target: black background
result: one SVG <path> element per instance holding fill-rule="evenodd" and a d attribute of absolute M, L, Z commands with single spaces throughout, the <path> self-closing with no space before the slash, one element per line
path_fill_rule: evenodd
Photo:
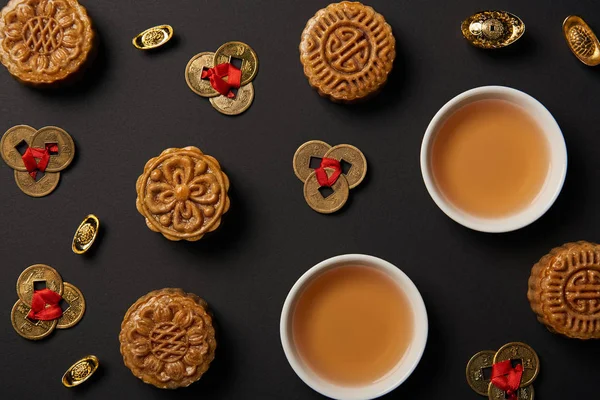
<path fill-rule="evenodd" d="M 549 333 L 536 319 L 525 298 L 530 267 L 551 248 L 573 240 L 597 240 L 600 194 L 598 93 L 600 89 L 600 70 L 584 66 L 570 53 L 562 36 L 561 23 L 568 14 L 579 14 L 600 31 L 600 3 L 588 0 L 534 1 L 370 1 L 392 26 L 397 42 L 397 59 L 387 88 L 372 102 L 357 106 L 337 105 L 319 97 L 308 85 L 299 62 L 298 43 L 304 24 L 326 1 L 84 0 L 101 40 L 96 63 L 77 87 L 47 92 L 22 86 L 3 70 L 0 76 L 0 132 L 18 124 L 62 126 L 75 138 L 77 153 L 74 163 L 62 173 L 60 185 L 48 198 L 30 199 L 16 187 L 12 170 L 0 162 L 1 245 L 0 336 L 2 398 L 90 398 L 315 399 L 321 397 L 298 379 L 285 359 L 279 340 L 279 314 L 288 290 L 302 273 L 321 260 L 343 253 L 366 253 L 386 259 L 405 271 L 419 287 L 428 309 L 431 328 L 427 349 L 416 372 L 386 399 L 477 399 L 465 382 L 464 365 L 473 353 L 517 340 L 529 343 L 539 353 L 543 367 L 534 387 L 538 400 L 596 397 L 599 343 L 570 340 Z M 511 86 L 533 95 L 550 110 L 563 130 L 570 156 L 566 185 L 552 209 L 535 224 L 514 233 L 490 235 L 471 231 L 451 221 L 435 205 L 424 188 L 419 167 L 420 144 L 429 120 L 446 101 L 466 89 L 491 84 Z M 190 388 L 173 391 L 158 390 L 135 378 L 123 364 L 118 341 L 121 319 L 130 305 L 146 292 L 165 287 L 181 287 L 206 299 L 213 308 L 220 330 L 216 360 L 206 375 Z M 218 231 L 196 243 L 171 242 L 149 230 L 135 208 L 135 182 L 147 160 L 166 148 L 194 145 L 218 159 L 231 179 L 231 209 Z M 16 300 L 15 283 L 20 271 L 34 263 L 48 263 L 84 292 L 88 308 L 84 318 L 75 328 L 57 332 L 40 342 L 27 341 L 13 332 L 9 311 Z M 317 214 L 305 204 L 300 183 L 292 172 L 292 157 L 299 144 L 311 139 L 357 145 L 369 161 L 368 177 L 341 212 L 328 216 Z M 195 53 L 214 50 L 228 40 L 242 40 L 256 49 L 260 62 L 254 105 L 243 115 L 231 118 L 214 111 L 208 101 L 191 92 L 184 81 L 184 66 Z M 524 37 L 508 49 L 487 52 L 472 47 L 460 36 L 460 21 L 480 9 L 505 9 L 519 15 L 528 26 Z M 71 237 L 83 217 L 93 211 L 102 221 L 102 236 L 90 255 L 78 256 L 70 252 Z M 71 391 L 61 386 L 60 379 L 68 365 L 88 352 L 101 358 L 101 369 L 93 380 Z M 174 26 L 176 37 L 168 47 L 154 53 L 144 53 L 131 46 L 131 38 L 144 29 L 164 22 Z"/>

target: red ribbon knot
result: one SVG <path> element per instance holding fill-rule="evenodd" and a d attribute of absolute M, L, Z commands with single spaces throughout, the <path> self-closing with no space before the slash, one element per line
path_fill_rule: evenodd
<path fill-rule="evenodd" d="M 222 95 L 233 99 L 236 95 L 230 89 L 240 88 L 241 84 L 241 70 L 230 63 L 223 63 L 213 67 L 202 70 L 201 77 L 203 79 L 209 79 L 212 87 Z M 227 82 L 223 79 L 227 77 Z"/>
<path fill-rule="evenodd" d="M 35 179 L 37 175 L 37 171 L 44 172 L 46 169 L 50 159 L 50 153 L 58 153 L 58 144 L 46 144 L 45 148 L 38 148 L 28 147 L 24 154 L 22 156 L 22 160 L 28 172 L 33 179 Z M 39 162 L 35 160 L 39 158 Z"/>
<path fill-rule="evenodd" d="M 47 321 L 54 320 L 61 317 L 63 313 L 60 303 L 62 299 L 61 295 L 47 288 L 45 289 L 34 291 L 32 299 L 30 312 L 28 314 L 28 318 L 32 320 L 38 320 Z"/>
<path fill-rule="evenodd" d="M 320 165 L 316 170 L 315 168 L 315 174 L 318 182 L 321 187 L 330 187 L 334 185 L 342 172 L 341 164 L 338 160 L 330 158 L 322 158 Z M 327 175 L 326 168 L 332 169 L 333 173 L 329 176 Z"/>
<path fill-rule="evenodd" d="M 511 400 L 518 400 L 517 392 L 520 386 L 523 372 L 523 366 L 520 364 L 513 368 L 511 360 L 507 360 L 494 364 L 492 367 L 491 383 L 499 389 L 505 392 L 508 397 L 507 398 Z"/>

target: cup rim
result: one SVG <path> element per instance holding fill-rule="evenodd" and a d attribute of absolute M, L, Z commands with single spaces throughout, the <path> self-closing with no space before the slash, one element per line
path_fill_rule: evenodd
<path fill-rule="evenodd" d="M 430 122 L 425 132 L 422 142 L 420 156 L 420 164 L 423 180 L 429 194 L 436 204 L 445 214 L 456 222 L 468 228 L 478 231 L 492 233 L 500 233 L 513 231 L 524 227 L 534 222 L 547 212 L 559 196 L 566 178 L 568 160 L 566 146 L 562 132 L 557 122 L 548 109 L 539 101 L 525 92 L 507 86 L 483 86 L 464 91 L 451 99 L 440 108 Z M 525 109 L 538 123 L 549 145 L 551 164 L 549 172 L 545 182 L 536 199 L 529 205 L 521 210 L 503 217 L 493 218 L 477 217 L 451 204 L 438 189 L 431 170 L 430 159 L 431 147 L 438 130 L 451 114 L 459 108 L 471 102 L 484 99 L 503 99 L 514 103 Z M 509 96 L 512 100 L 506 100 Z"/>
<path fill-rule="evenodd" d="M 320 262 L 306 271 L 295 283 L 289 292 L 283 305 L 280 322 L 280 338 L 283 349 L 288 362 L 294 371 L 302 381 L 314 390 L 325 396 L 336 399 L 355 400 L 370 400 L 387 394 L 403 383 L 414 371 L 422 358 L 426 345 L 428 333 L 428 320 L 426 308 L 420 292 L 410 278 L 401 270 L 394 265 L 382 259 L 373 256 L 361 254 L 348 254 L 332 257 Z M 411 306 L 413 317 L 413 338 L 410 346 L 398 364 L 385 376 L 376 382 L 361 386 L 342 386 L 318 377 L 309 367 L 305 365 L 296 351 L 293 342 L 291 326 L 293 313 L 296 302 L 306 285 L 319 275 L 327 271 L 344 265 L 348 266 L 353 265 L 373 267 L 383 272 L 395 282 L 404 293 Z"/>

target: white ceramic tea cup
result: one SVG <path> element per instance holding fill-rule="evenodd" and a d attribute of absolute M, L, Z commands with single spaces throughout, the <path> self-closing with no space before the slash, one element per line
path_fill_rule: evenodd
<path fill-rule="evenodd" d="M 464 226 L 478 231 L 496 233 L 517 230 L 532 223 L 538 219 L 553 205 L 563 186 L 567 170 L 567 152 L 565 142 L 560 128 L 551 114 L 538 100 L 523 92 L 512 88 L 500 86 L 484 86 L 465 91 L 447 102 L 435 115 L 427 128 L 422 142 L 420 158 L 422 176 L 429 194 L 440 209 L 453 220 Z M 496 99 L 508 101 L 521 107 L 538 123 L 547 140 L 550 156 L 550 164 L 544 185 L 532 203 L 523 209 L 513 214 L 498 218 L 484 218 L 472 215 L 456 207 L 444 197 L 438 188 L 432 173 L 431 160 L 432 146 L 436 135 L 448 118 L 461 107 L 476 101 L 490 99 Z"/>
<path fill-rule="evenodd" d="M 405 381 L 411 374 L 419 363 L 425 348 L 428 334 L 428 319 L 426 309 L 422 298 L 417 288 L 407 275 L 391 263 L 373 256 L 357 254 L 350 254 L 337 256 L 323 261 L 312 267 L 299 278 L 290 291 L 283 306 L 280 323 L 280 335 L 283 349 L 289 363 L 297 375 L 310 387 L 323 395 L 334 399 L 353 400 L 365 400 L 377 398 L 393 390 Z M 383 272 L 393 280 L 404 293 L 412 310 L 413 318 L 413 330 L 412 341 L 407 351 L 398 363 L 382 378 L 370 384 L 361 386 L 341 386 L 321 377 L 305 364 L 298 353 L 293 340 L 292 331 L 292 317 L 298 298 L 309 283 L 326 271 L 342 266 L 366 266 L 375 268 Z"/>

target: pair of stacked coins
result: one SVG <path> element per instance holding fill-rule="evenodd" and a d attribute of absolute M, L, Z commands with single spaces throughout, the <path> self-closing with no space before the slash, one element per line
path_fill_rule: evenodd
<path fill-rule="evenodd" d="M 367 170 L 367 162 L 365 157 L 359 149 L 349 144 L 340 144 L 333 147 L 323 141 L 313 140 L 302 144 L 297 150 L 293 159 L 293 166 L 295 174 L 304 184 L 304 196 L 307 203 L 312 209 L 320 213 L 327 214 L 335 212 L 342 208 L 349 198 L 349 190 L 355 188 L 364 180 Z M 341 172 L 339 176 L 326 191 L 319 181 L 317 174 L 318 168 L 323 168 L 329 179 L 335 172 L 334 168 L 323 166 L 323 160 L 332 159 L 339 161 Z"/>
<path fill-rule="evenodd" d="M 26 194 L 32 197 L 42 197 L 51 193 L 58 185 L 60 178 L 60 172 L 71 164 L 75 155 L 75 145 L 73 139 L 67 132 L 60 128 L 52 126 L 45 127 L 38 130 L 26 125 L 19 125 L 11 128 L 3 135 L 0 141 L 0 155 L 7 165 L 14 170 L 14 176 L 18 187 Z M 48 157 L 47 162 L 42 157 Z M 28 161 L 27 166 L 24 161 Z"/>
<path fill-rule="evenodd" d="M 82 318 L 86 308 L 85 300 L 81 291 L 75 286 L 67 282 L 63 282 L 61 275 L 52 267 L 42 264 L 35 264 L 25 269 L 18 278 L 16 288 L 19 299 L 14 305 L 11 314 L 12 325 L 16 332 L 23 337 L 30 340 L 40 340 L 51 334 L 56 329 L 66 329 L 75 326 Z M 62 296 L 62 298 L 68 305 L 59 318 L 47 321 L 30 319 L 28 315 L 31 309 L 36 283 L 45 282 L 46 288 Z"/>
<path fill-rule="evenodd" d="M 523 371 L 518 391 L 516 393 L 518 400 L 533 400 L 534 396 L 533 382 L 537 378 L 540 368 L 540 363 L 538 355 L 531 347 L 524 343 L 518 342 L 512 342 L 504 345 L 498 351 L 488 350 L 482 351 L 474 355 L 469 361 L 466 368 L 466 378 L 469 385 L 475 392 L 483 396 L 488 396 L 489 400 L 499 400 L 507 398 L 505 392 L 495 386 L 491 381 L 491 372 L 494 364 L 505 361 L 510 360 L 513 365 L 518 364 L 522 365 Z"/>
<path fill-rule="evenodd" d="M 258 57 L 254 50 L 248 45 L 242 42 L 232 41 L 224 44 L 218 48 L 216 52 L 203 52 L 196 55 L 188 62 L 185 72 L 185 78 L 188 85 L 193 92 L 203 97 L 209 98 L 211 105 L 219 112 L 226 115 L 237 115 L 242 113 L 248 109 L 252 103 L 254 98 L 254 88 L 252 82 L 258 71 Z M 202 72 L 221 64 L 227 63 L 231 63 L 237 59 L 241 61 L 241 65 L 239 68 L 241 71 L 241 85 L 234 97 L 228 97 L 220 94 L 211 84 L 209 79 L 202 79 Z"/>

